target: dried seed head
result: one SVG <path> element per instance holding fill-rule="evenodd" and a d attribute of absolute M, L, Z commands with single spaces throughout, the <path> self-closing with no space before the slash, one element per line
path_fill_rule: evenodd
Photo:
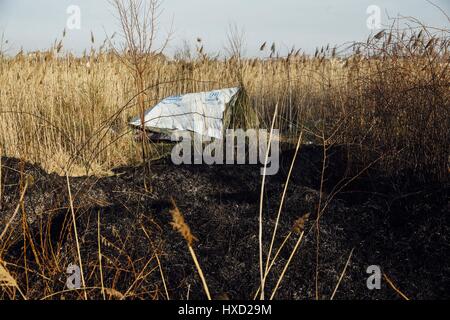
<path fill-rule="evenodd" d="M 197 239 L 197 238 L 192 235 L 190 228 L 185 221 L 183 216 L 182 214 L 176 205 L 175 201 L 173 199 L 171 200 L 173 208 L 170 211 L 172 218 L 173 221 L 171 223 L 172 227 L 182 235 L 184 239 L 188 242 L 189 246 L 192 246 L 193 242 L 198 240 Z"/>
<path fill-rule="evenodd" d="M 294 224 L 293 231 L 299 234 L 303 232 L 305 225 L 305 224 L 308 220 L 310 215 L 308 212 L 301 217 L 296 220 Z"/>
<path fill-rule="evenodd" d="M 385 30 L 381 30 L 381 31 L 377 33 L 374 37 L 374 38 L 378 40 L 382 38 L 385 34 Z"/>

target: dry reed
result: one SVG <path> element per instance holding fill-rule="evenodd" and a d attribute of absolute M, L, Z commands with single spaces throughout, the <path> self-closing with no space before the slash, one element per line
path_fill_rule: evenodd
<path fill-rule="evenodd" d="M 192 246 L 193 242 L 197 240 L 192 234 L 190 228 L 186 223 L 182 214 L 176 205 L 175 201 L 172 198 L 172 204 L 173 208 L 170 210 L 172 217 L 173 221 L 171 223 L 174 229 L 180 233 L 186 241 L 188 246 L 189 251 L 193 260 L 202 283 L 204 290 L 208 300 L 211 300 L 211 295 L 203 272 L 201 268 L 194 250 Z"/>

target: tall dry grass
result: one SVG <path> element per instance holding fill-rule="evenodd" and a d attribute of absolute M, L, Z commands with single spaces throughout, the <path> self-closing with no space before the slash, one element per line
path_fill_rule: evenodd
<path fill-rule="evenodd" d="M 371 153 L 389 153 L 393 156 L 384 158 L 384 168 L 394 171 L 400 169 L 420 171 L 442 180 L 447 174 L 449 118 L 449 31 L 429 29 L 418 24 L 416 28 L 405 30 L 388 30 L 352 47 L 349 54 L 339 56 L 335 48 L 322 48 L 312 57 L 293 51 L 286 57 L 262 59 L 245 59 L 238 57 L 223 59 L 212 58 L 204 54 L 179 54 L 176 59 L 168 59 L 161 55 L 151 59 L 151 65 L 143 76 L 148 87 L 145 91 L 145 104 L 150 106 L 166 96 L 238 85 L 245 89 L 245 103 L 238 109 L 247 111 L 246 121 L 237 125 L 269 127 L 275 104 L 280 104 L 275 126 L 285 135 L 295 138 L 303 128 L 309 141 L 318 142 L 317 137 L 325 137 L 327 143 L 340 143 L 355 146 L 359 151 L 355 153 L 355 162 L 364 162 Z M 47 170 L 62 173 L 68 169 L 72 175 L 105 173 L 114 166 L 137 163 L 139 156 L 139 146 L 132 139 L 126 120 L 139 113 L 136 87 L 132 76 L 116 55 L 109 51 L 92 52 L 80 58 L 55 53 L 61 47 L 47 51 L 29 54 L 23 52 L 12 58 L 2 57 L 0 61 L 0 146 L 4 154 L 39 163 Z M 255 110 L 257 115 L 251 114 L 247 110 Z"/>

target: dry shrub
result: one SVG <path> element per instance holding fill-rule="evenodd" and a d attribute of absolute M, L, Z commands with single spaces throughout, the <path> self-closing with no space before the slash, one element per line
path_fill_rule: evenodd
<path fill-rule="evenodd" d="M 352 114 L 343 135 L 343 140 L 348 143 L 358 143 L 362 154 L 368 149 L 387 156 L 380 163 L 389 175 L 399 171 L 412 173 L 422 180 L 435 180 L 442 181 L 447 178 L 447 168 L 450 108 L 449 101 L 449 78 L 448 31 L 431 32 L 421 25 L 419 29 L 398 30 L 392 29 L 379 34 L 358 46 L 359 54 L 349 61 L 356 82 L 355 95 L 349 104 Z"/>

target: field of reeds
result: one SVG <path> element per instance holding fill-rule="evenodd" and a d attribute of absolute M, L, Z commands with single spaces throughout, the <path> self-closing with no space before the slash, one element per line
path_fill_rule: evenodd
<path fill-rule="evenodd" d="M 311 141 L 353 145 L 363 153 L 367 150 L 382 155 L 388 169 L 423 170 L 424 174 L 443 180 L 447 173 L 449 98 L 449 43 L 448 32 L 418 28 L 407 30 L 394 30 L 382 32 L 351 48 L 319 48 L 314 56 L 308 56 L 293 50 L 285 57 L 276 57 L 276 46 L 260 48 L 268 54 L 268 59 L 245 59 L 235 55 L 225 59 L 210 58 L 200 49 L 191 53 L 183 51 L 172 60 L 160 55 L 151 58 L 151 64 L 145 71 L 145 106 L 150 107 L 166 96 L 233 86 L 242 86 L 246 95 L 241 107 L 241 127 L 269 127 L 275 105 L 280 105 L 275 125 L 287 137 L 296 137 L 300 131 L 306 130 Z M 92 52 L 80 58 L 57 53 L 64 42 L 60 46 L 47 52 L 20 53 L 14 57 L 3 57 L 0 61 L 0 131 L 0 144 L 3 155 L 13 156 L 41 164 L 47 171 L 62 173 L 68 170 L 75 175 L 106 172 L 114 167 L 139 162 L 139 151 L 132 139 L 127 120 L 139 113 L 136 88 L 133 75 L 117 56 L 110 52 Z"/>
<path fill-rule="evenodd" d="M 363 42 L 345 46 L 320 48 L 311 56 L 293 48 L 287 55 L 279 55 L 275 44 L 262 44 L 260 50 L 268 56 L 264 59 L 243 58 L 236 49 L 226 58 L 205 54 L 200 38 L 195 48 L 182 50 L 170 58 L 159 53 L 145 56 L 146 66 L 141 73 L 133 73 L 124 61 L 132 61 L 127 52 L 121 54 L 106 45 L 78 57 L 64 53 L 64 39 L 46 52 L 21 52 L 14 56 L 0 55 L 0 222 L 0 276 L 0 298 L 118 298 L 154 299 L 187 298 L 251 298 L 260 296 L 262 286 L 271 299 L 277 294 L 283 299 L 334 298 L 339 288 L 345 298 L 408 298 L 393 282 L 399 283 L 417 298 L 448 297 L 448 288 L 431 286 L 441 280 L 429 280 L 436 267 L 442 273 L 444 284 L 450 277 L 448 265 L 441 265 L 447 243 L 448 219 L 443 198 L 448 188 L 450 125 L 450 72 L 449 31 L 426 27 L 415 21 L 415 28 L 383 30 Z M 168 96 L 235 86 L 242 87 L 241 96 L 233 110 L 231 126 L 242 128 L 280 128 L 284 151 L 281 177 L 268 178 L 266 190 L 255 168 L 175 168 L 164 161 L 167 150 L 159 145 L 150 145 L 145 161 L 153 163 L 149 174 L 142 166 L 141 142 L 136 140 L 127 122 L 141 111 L 142 105 L 149 107 Z M 389 286 L 371 296 L 361 285 L 361 270 L 373 260 L 373 252 L 395 276 L 394 282 L 385 274 Z M 65 289 L 65 268 L 70 262 L 84 266 L 83 290 L 71 292 Z M 435 246 L 429 264 L 416 266 L 414 255 Z M 412 280 L 407 276 L 420 269 L 424 277 Z M 269 236 L 274 225 L 284 237 Z M 295 258 L 302 242 L 302 261 Z M 260 239 L 255 239 L 259 223 Z"/>

